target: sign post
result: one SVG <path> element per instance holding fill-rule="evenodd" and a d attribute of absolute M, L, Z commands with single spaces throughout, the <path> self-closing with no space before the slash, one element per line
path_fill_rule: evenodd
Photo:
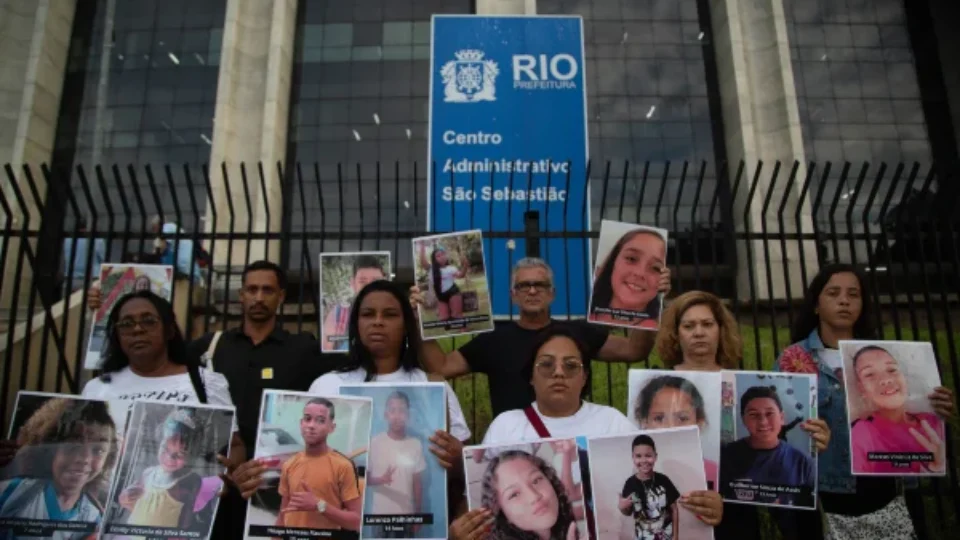
<path fill-rule="evenodd" d="M 575 16 L 479 16 L 435 15 L 432 19 L 429 146 L 428 199 L 428 226 L 432 232 L 462 231 L 479 228 L 484 231 L 494 315 L 505 316 L 514 312 L 510 299 L 510 268 L 526 251 L 524 236 L 528 212 L 538 212 L 541 232 L 561 233 L 541 241 L 540 252 L 554 270 L 557 296 L 552 309 L 554 316 L 585 315 L 590 277 L 590 244 L 582 235 L 590 226 L 589 188 L 586 169 L 588 155 L 582 18 Z M 579 234 L 567 239 L 561 234 L 570 230 Z"/>

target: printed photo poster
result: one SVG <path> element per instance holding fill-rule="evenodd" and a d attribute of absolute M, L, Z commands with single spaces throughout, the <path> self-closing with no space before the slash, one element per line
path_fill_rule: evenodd
<path fill-rule="evenodd" d="M 813 438 L 799 427 L 804 421 L 817 416 L 817 380 L 815 375 L 743 371 L 722 371 L 722 418 L 719 492 L 725 500 L 736 503 L 815 509 L 817 493 L 817 458 Z"/>
<path fill-rule="evenodd" d="M 324 352 L 349 352 L 348 329 L 351 307 L 356 296 L 366 285 L 374 281 L 391 279 L 391 255 L 389 251 L 374 251 L 376 252 L 321 253 L 319 257 L 321 314 L 323 323 L 321 327 L 321 347 Z"/>
<path fill-rule="evenodd" d="M 607 325 L 655 331 L 659 329 L 663 297 L 658 291 L 660 274 L 666 264 L 668 231 L 664 229 L 607 220 L 602 220 L 588 317 L 591 322 Z"/>
<path fill-rule="evenodd" d="M 355 539 L 359 538 L 371 424 L 372 398 L 333 396 L 323 397 L 300 392 L 266 390 L 263 395 L 254 457 L 266 467 L 262 483 L 248 504 L 245 538 L 316 538 Z M 321 513 L 318 504 L 325 507 Z"/>
<path fill-rule="evenodd" d="M 934 350 L 930 342 L 880 341 L 840 341 L 839 346 L 843 362 L 843 373 L 850 423 L 851 471 L 853 475 L 928 476 L 946 475 L 947 453 L 944 421 L 935 414 L 928 397 L 941 382 Z"/>
<path fill-rule="evenodd" d="M 585 489 L 577 440 L 557 438 L 510 445 L 479 445 L 464 448 L 464 467 L 467 485 L 467 497 L 470 510 L 482 507 L 491 510 L 495 519 L 489 538 L 520 538 L 546 535 L 550 538 L 571 538 L 575 530 L 577 538 L 588 538 L 588 527 L 584 505 Z M 570 478 L 566 484 L 563 478 Z"/>
<path fill-rule="evenodd" d="M 446 472 L 429 449 L 429 439 L 436 431 L 446 429 L 446 404 L 445 383 L 406 383 L 402 384 L 369 382 L 361 384 L 341 385 L 340 395 L 372 398 L 372 422 L 367 462 L 361 537 L 365 540 L 391 538 L 442 539 L 447 537 L 447 493 Z"/>
<path fill-rule="evenodd" d="M 235 413 L 233 408 L 196 404 L 174 404 L 165 402 L 139 401 L 132 405 L 122 444 L 123 450 L 103 520 L 101 538 L 108 540 L 135 537 L 204 539 L 209 537 L 220 498 L 222 482 L 219 476 L 224 470 L 217 460 L 217 454 L 228 455 Z"/>
<path fill-rule="evenodd" d="M 37 537 L 67 539 L 83 539 L 96 537 L 116 470 L 120 448 L 119 442 L 126 419 L 126 406 L 103 401 L 84 399 L 74 395 L 43 393 L 22 391 L 18 393 L 7 439 L 17 442 L 20 446 L 12 461 L 0 470 L 0 530 L 9 531 L 16 537 Z M 46 493 L 54 493 L 59 504 L 51 506 Z"/>
<path fill-rule="evenodd" d="M 598 527 L 597 536 L 599 540 L 659 539 L 664 538 L 688 540 L 713 540 L 713 529 L 679 504 L 680 497 L 690 492 L 707 489 L 700 446 L 700 430 L 693 426 L 668 429 L 640 431 L 633 433 L 607 437 L 592 438 L 588 439 L 595 518 Z"/>
<path fill-rule="evenodd" d="M 699 428 L 702 454 L 708 489 L 718 491 L 721 420 L 721 372 L 698 372 L 665 370 L 631 369 L 628 376 L 628 417 L 642 430 L 647 430 L 694 426 Z"/>
<path fill-rule="evenodd" d="M 172 266 L 166 265 L 118 264 L 103 263 L 100 268 L 101 306 L 93 315 L 90 337 L 88 341 L 84 362 L 84 369 L 99 369 L 102 355 L 107 344 L 106 324 L 113 307 L 119 299 L 132 292 L 148 290 L 167 300 L 171 299 L 174 274 Z"/>
<path fill-rule="evenodd" d="M 493 322 L 481 230 L 473 230 L 415 238 L 412 242 L 416 284 L 424 294 L 424 304 L 418 308 L 422 334 L 425 340 L 493 331 Z"/>

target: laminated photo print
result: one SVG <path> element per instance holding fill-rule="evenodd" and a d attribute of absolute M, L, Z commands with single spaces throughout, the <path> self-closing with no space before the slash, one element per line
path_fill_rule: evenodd
<path fill-rule="evenodd" d="M 934 350 L 930 342 L 878 341 L 840 341 L 839 346 L 843 362 L 843 373 L 850 424 L 851 470 L 853 475 L 902 476 L 942 476 L 946 474 L 947 457 L 944 421 L 935 414 L 928 397 L 941 382 Z"/>
<path fill-rule="evenodd" d="M 722 417 L 719 491 L 724 500 L 737 503 L 810 509 L 816 509 L 817 487 L 817 459 L 814 439 L 800 427 L 803 422 L 816 417 L 817 380 L 815 375 L 743 371 L 722 371 Z"/>
<path fill-rule="evenodd" d="M 322 322 L 320 327 L 321 337 L 321 349 L 325 352 L 349 352 L 348 328 L 351 307 L 356 296 L 366 285 L 374 281 L 391 279 L 391 254 L 387 251 L 374 251 L 376 252 L 321 253 L 319 257 L 320 280 L 320 289 L 319 293 Z"/>
<path fill-rule="evenodd" d="M 126 408 L 106 401 L 84 399 L 74 395 L 43 393 L 22 391 L 18 393 L 7 439 L 20 445 L 12 461 L 0 470 L 0 530 L 9 532 L 13 538 L 32 537 L 54 538 L 58 540 L 79 540 L 95 537 L 99 530 L 118 460 L 119 442 L 126 419 Z"/>
<path fill-rule="evenodd" d="M 359 539 L 373 400 L 369 398 L 312 395 L 308 393 L 266 390 L 263 395 L 254 456 L 266 470 L 261 485 L 249 501 L 245 529 L 247 538 L 316 538 Z"/>
<path fill-rule="evenodd" d="M 662 296 L 658 291 L 660 274 L 666 264 L 668 231 L 664 229 L 607 220 L 602 220 L 588 318 L 591 322 L 607 325 L 656 331 L 659 327 L 662 308 Z"/>
<path fill-rule="evenodd" d="M 418 307 L 423 339 L 430 339 L 492 331 L 493 325 L 491 302 L 487 278 L 481 230 L 473 230 L 415 238 L 412 242 L 416 285 L 423 291 L 424 303 Z"/>
<path fill-rule="evenodd" d="M 209 538 L 219 501 L 222 482 L 219 475 L 225 470 L 217 459 L 217 454 L 228 455 L 234 423 L 235 412 L 233 408 L 196 404 L 173 404 L 164 402 L 138 401 L 131 408 L 122 444 L 123 450 L 104 516 L 101 539 L 124 539 L 132 537 L 171 538 Z"/>
<path fill-rule="evenodd" d="M 439 539 L 447 538 L 447 472 L 429 450 L 429 439 L 437 430 L 446 430 L 446 383 L 381 383 L 369 382 L 361 384 L 345 384 L 340 387 L 340 395 L 372 398 L 372 423 L 366 468 L 362 528 L 362 539 L 398 538 Z"/>
<path fill-rule="evenodd" d="M 598 540 L 618 540 L 625 538 L 644 540 L 678 539 L 689 540 L 713 540 L 713 529 L 679 504 L 680 497 L 691 492 L 707 489 L 700 444 L 700 430 L 695 426 L 677 428 L 639 431 L 634 433 L 588 439 L 595 518 Z"/>
<path fill-rule="evenodd" d="M 641 430 L 661 429 L 691 426 L 699 427 L 702 454 L 708 489 L 718 491 L 721 421 L 721 373 L 665 370 L 630 369 L 628 381 L 628 416 Z"/>
<path fill-rule="evenodd" d="M 494 519 L 493 528 L 488 535 L 492 538 L 531 538 L 535 537 L 567 540 L 588 538 L 585 486 L 587 480 L 581 470 L 579 446 L 575 438 L 557 439 L 552 438 L 517 444 L 469 446 L 464 448 L 464 467 L 467 485 L 467 497 L 470 509 L 486 508 L 492 512 Z"/>
<path fill-rule="evenodd" d="M 117 301 L 129 293 L 140 291 L 150 291 L 169 301 L 172 294 L 174 273 L 172 266 L 166 265 L 122 264 L 103 263 L 100 268 L 101 305 L 93 314 L 90 335 L 84 360 L 84 369 L 99 369 L 101 362 L 101 356 L 105 349 L 108 341 L 106 326 L 110 314 Z"/>

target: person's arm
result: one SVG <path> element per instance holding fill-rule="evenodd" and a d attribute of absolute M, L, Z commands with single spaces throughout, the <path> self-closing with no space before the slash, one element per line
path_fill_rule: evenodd
<path fill-rule="evenodd" d="M 457 350 L 445 354 L 436 340 L 426 340 L 421 337 L 419 351 L 421 361 L 426 372 L 440 375 L 446 379 L 454 378 L 471 373 L 471 367 L 465 356 Z M 410 288 L 409 297 L 415 316 L 419 317 L 419 306 L 424 304 L 423 296 L 418 287 L 415 285 Z M 473 340 L 464 346 L 469 348 Z"/>
<path fill-rule="evenodd" d="M 609 335 L 596 355 L 598 360 L 609 362 L 641 362 L 646 361 L 655 343 L 657 332 L 646 330 L 627 330 L 628 337 Z"/>
<path fill-rule="evenodd" d="M 362 498 L 358 497 L 346 502 L 345 500 L 343 509 L 328 505 L 324 515 L 345 529 L 353 531 L 359 531 L 361 524 L 361 508 Z"/>

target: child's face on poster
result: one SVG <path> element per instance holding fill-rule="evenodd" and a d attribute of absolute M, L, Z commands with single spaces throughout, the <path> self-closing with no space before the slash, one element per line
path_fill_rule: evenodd
<path fill-rule="evenodd" d="M 383 272 L 379 269 L 375 268 L 359 268 L 354 276 L 351 280 L 351 287 L 355 294 L 359 293 L 364 287 L 372 282 L 385 279 Z"/>
<path fill-rule="evenodd" d="M 770 397 L 753 398 L 745 407 L 743 418 L 743 422 L 749 433 L 751 442 L 754 447 L 765 448 L 772 448 L 778 444 L 780 431 L 784 422 L 784 416 L 775 400 Z"/>
<path fill-rule="evenodd" d="M 110 452 L 110 446 L 113 436 L 113 429 L 107 426 L 95 425 L 86 425 L 81 428 L 81 432 L 75 440 L 58 443 L 51 467 L 52 478 L 57 491 L 61 493 L 76 493 L 82 490 L 85 485 L 101 474 L 106 459 Z"/>
<path fill-rule="evenodd" d="M 385 412 L 385 418 L 391 430 L 395 432 L 401 432 L 406 430 L 409 418 L 409 408 L 404 400 L 397 398 L 387 400 Z"/>
<path fill-rule="evenodd" d="M 633 447 L 633 463 L 637 472 L 642 476 L 647 477 L 652 476 L 657 458 L 657 454 L 653 448 L 645 444 L 641 444 Z"/>
<path fill-rule="evenodd" d="M 177 471 L 185 466 L 188 458 L 188 450 L 182 439 L 175 437 L 171 437 L 161 444 L 158 454 L 158 461 L 163 470 L 167 473 L 172 473 Z"/>
<path fill-rule="evenodd" d="M 643 309 L 657 296 L 660 273 L 665 258 L 666 246 L 661 237 L 653 232 L 643 232 L 635 235 L 623 245 L 615 261 L 611 276 L 611 286 L 614 305 L 629 309 Z"/>
<path fill-rule="evenodd" d="M 335 424 L 330 417 L 330 412 L 328 408 L 321 404 L 311 403 L 305 407 L 300 422 L 301 434 L 304 440 L 305 444 L 309 446 L 318 444 L 326 440 L 327 436 L 334 430 Z"/>
<path fill-rule="evenodd" d="M 697 417 L 697 411 L 689 394 L 681 389 L 666 387 L 659 390 L 653 398 L 647 417 L 642 420 L 642 428 L 647 429 L 658 429 L 691 426 L 702 427 Z"/>
<path fill-rule="evenodd" d="M 884 351 L 876 350 L 871 350 L 859 355 L 856 364 L 856 371 L 859 391 L 867 403 L 879 409 L 899 409 L 905 406 L 907 398 L 907 381 L 896 360 L 889 354 Z"/>
<path fill-rule="evenodd" d="M 508 521 L 523 531 L 540 531 L 549 530 L 557 521 L 559 514 L 559 501 L 551 483 L 541 470 L 527 459 L 517 458 L 501 463 L 496 474 L 499 505 Z"/>

